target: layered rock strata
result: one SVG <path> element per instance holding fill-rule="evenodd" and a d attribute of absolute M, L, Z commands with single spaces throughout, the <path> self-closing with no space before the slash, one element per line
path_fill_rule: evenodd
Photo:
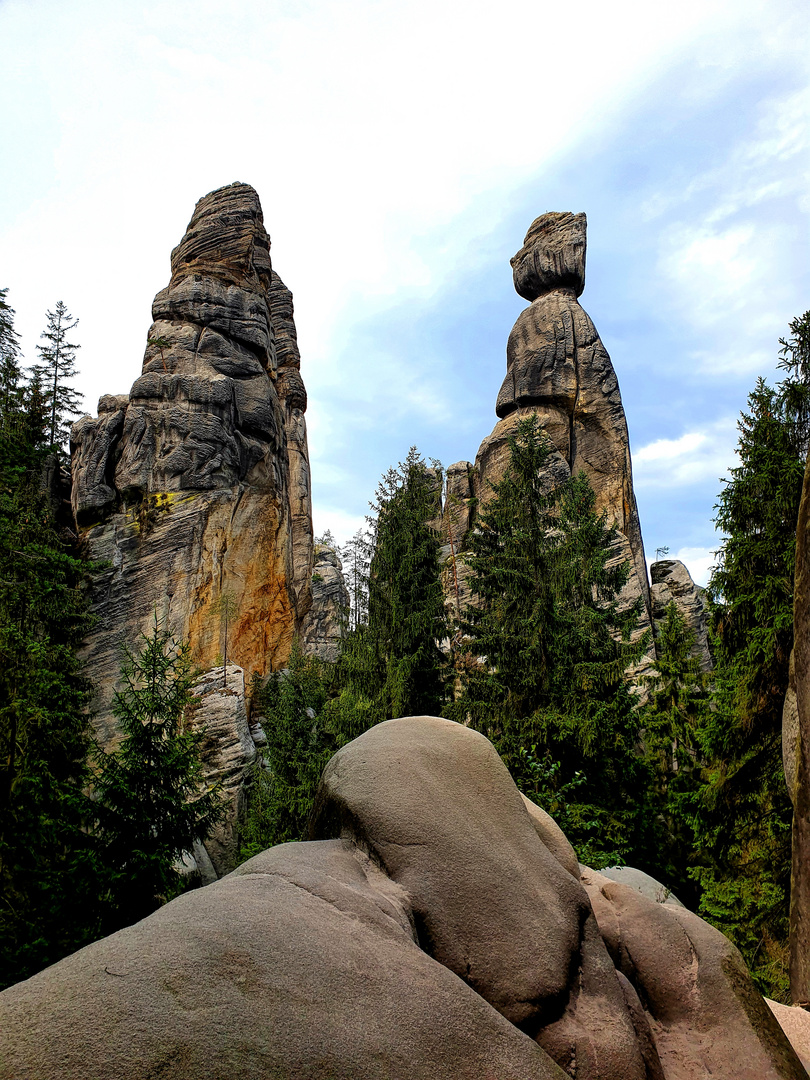
<path fill-rule="evenodd" d="M 686 566 L 680 560 L 669 559 L 656 561 L 650 566 L 652 617 L 657 632 L 659 624 L 665 619 L 669 603 L 674 603 L 687 628 L 695 636 L 691 652 L 693 657 L 699 661 L 701 669 L 707 673 L 713 668 L 708 640 L 708 616 L 704 590 L 695 584 Z"/>
<path fill-rule="evenodd" d="M 338 657 L 341 639 L 348 623 L 350 600 L 343 574 L 341 561 L 337 552 L 334 548 L 324 544 L 316 544 L 314 564 L 311 582 L 312 604 L 304 633 L 302 644 L 305 651 L 333 663 Z"/>
<path fill-rule="evenodd" d="M 633 485 L 628 433 L 618 382 L 610 358 L 590 318 L 577 302 L 585 281 L 586 223 L 585 214 L 547 213 L 533 222 L 518 253 L 511 260 L 516 291 L 531 303 L 515 322 L 507 343 L 507 371 L 496 402 L 497 424 L 478 450 L 474 468 L 466 461 L 452 466 L 456 500 L 451 525 L 459 535 L 457 545 L 463 550 L 465 528 L 470 526 L 459 505 L 485 505 L 492 493 L 492 485 L 503 477 L 509 458 L 508 440 L 523 417 L 536 413 L 554 448 L 546 464 L 549 487 L 557 486 L 570 476 L 584 471 L 595 491 L 597 512 L 605 511 L 618 532 L 612 560 L 630 563 L 630 577 L 620 600 L 626 606 L 641 598 L 642 610 L 638 633 L 651 629 L 650 598 L 645 558 Z M 651 644 L 649 659 L 655 658 Z"/>
<path fill-rule="evenodd" d="M 411 717 L 380 724 L 337 753 L 324 773 L 312 821 L 312 841 L 271 848 L 207 888 L 183 895 L 141 922 L 104 939 L 0 994 L 0 1079 L 5 1080 L 191 1080 L 214 1080 L 223 1076 L 415 1080 L 512 1080 L 806 1080 L 806 1072 L 734 949 L 720 933 L 684 908 L 653 902 L 629 887 L 580 868 L 567 840 L 550 818 L 522 797 L 490 743 L 474 731 L 439 718 Z"/>
<path fill-rule="evenodd" d="M 284 665 L 294 635 L 301 632 L 310 604 L 312 537 L 309 472 L 305 421 L 306 395 L 300 373 L 291 295 L 273 269 L 258 196 L 250 186 L 237 183 L 208 194 L 198 203 L 183 239 L 171 254 L 171 282 L 155 298 L 142 371 L 128 395 L 102 397 L 97 418 L 84 417 L 72 428 L 73 512 L 89 557 L 98 565 L 91 594 L 96 621 L 83 657 L 101 692 L 95 704 L 99 737 L 105 745 L 116 738 L 109 702 L 119 674 L 121 643 L 134 643 L 156 614 L 177 637 L 190 641 L 195 663 L 204 670 L 216 667 L 225 653 L 249 676 Z"/>

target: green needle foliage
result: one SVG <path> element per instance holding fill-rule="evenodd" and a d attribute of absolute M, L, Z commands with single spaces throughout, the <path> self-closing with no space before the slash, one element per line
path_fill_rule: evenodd
<path fill-rule="evenodd" d="M 40 479 L 48 449 L 45 411 L 36 378 L 26 387 L 20 374 L 12 311 L 2 302 L 2 398 L 0 402 L 0 988 L 28 976 L 92 939 L 98 930 L 95 922 L 97 885 L 93 848 L 87 829 L 92 811 L 85 794 L 90 736 L 86 710 L 89 686 L 75 656 L 90 623 L 82 588 L 86 568 L 61 538 L 48 500 L 41 490 Z"/>
<path fill-rule="evenodd" d="M 441 713 L 444 700 L 445 661 L 438 643 L 448 634 L 440 575 L 438 534 L 430 523 L 440 510 L 440 480 L 435 470 L 429 470 L 414 447 L 406 459 L 382 478 L 373 507 L 371 553 L 368 581 L 367 623 L 360 622 L 344 637 L 334 676 L 337 693 L 329 705 L 329 722 L 340 746 L 374 724 L 397 716 Z M 361 598 L 355 602 L 356 611 L 362 612 L 365 606 Z"/>
<path fill-rule="evenodd" d="M 138 650 L 126 650 L 122 667 L 123 688 L 116 691 L 113 710 L 124 736 L 119 748 L 110 754 L 97 753 L 98 832 L 109 877 L 107 931 L 141 919 L 180 891 L 181 881 L 173 863 L 197 841 L 203 841 L 223 813 L 220 785 L 208 786 L 204 780 L 200 749 L 204 733 L 192 727 L 191 719 L 196 702 L 190 690 L 194 677 L 187 644 L 178 644 L 156 618 L 151 633 L 143 637 Z"/>
<path fill-rule="evenodd" d="M 252 711 L 261 717 L 267 740 L 264 758 L 256 764 L 247 798 L 247 807 L 242 823 L 240 859 L 246 859 L 275 844 L 305 839 L 307 823 L 323 768 L 334 750 L 334 741 L 324 726 L 324 709 L 327 701 L 326 664 L 315 656 L 304 657 L 297 638 L 294 642 L 287 670 L 270 675 L 265 684 L 254 686 Z"/>
<path fill-rule="evenodd" d="M 702 762 L 699 735 L 709 704 L 710 677 L 702 671 L 699 658 L 693 656 L 694 634 L 687 626 L 675 603 L 671 602 L 657 628 L 656 648 L 657 656 L 652 673 L 641 680 L 648 693 L 648 700 L 641 718 L 646 759 L 651 773 L 650 810 L 654 812 L 654 840 L 648 853 L 650 870 L 660 879 L 667 882 L 689 906 L 698 906 L 694 882 L 688 875 L 688 867 L 694 863 L 692 830 L 689 824 L 689 801 L 699 785 Z"/>
<path fill-rule="evenodd" d="M 640 728 L 624 673 L 642 656 L 648 643 L 643 636 L 631 644 L 630 635 L 638 623 L 639 605 L 621 612 L 616 599 L 629 574 L 628 564 L 611 564 L 615 532 L 595 509 L 594 493 L 583 473 L 551 491 L 545 466 L 552 449 L 535 415 L 522 421 L 510 442 L 510 467 L 482 512 L 468 546 L 469 581 L 475 600 L 461 626 L 468 639 L 459 665 L 462 691 L 445 714 L 474 726 L 492 740 L 520 785 L 526 784 L 524 751 L 535 746 L 538 759 L 560 765 L 556 780 L 568 790 L 580 771 L 587 777 L 574 796 L 582 811 L 583 828 L 570 837 L 575 846 L 592 836 L 591 822 L 598 821 L 605 852 L 629 854 L 637 843 L 642 814 L 639 797 L 645 782 L 645 769 L 637 751 Z"/>
<path fill-rule="evenodd" d="M 793 636 L 793 590 L 796 527 L 807 443 L 805 365 L 806 344 L 794 336 L 796 367 L 774 391 L 759 379 L 739 423 L 739 461 L 718 500 L 716 522 L 726 535 L 709 586 L 716 671 L 715 709 L 706 713 L 697 737 L 706 764 L 702 783 L 691 803 L 691 821 L 699 854 L 695 875 L 703 890 L 700 911 L 738 945 L 760 986 L 775 998 L 787 993 L 786 958 L 790 880 L 791 810 L 782 769 L 781 722 Z M 810 329 L 808 316 L 791 324 L 797 334 Z"/>
<path fill-rule="evenodd" d="M 78 373 L 75 366 L 78 345 L 69 342 L 68 335 L 78 324 L 78 320 L 74 319 L 62 301 L 58 301 L 53 312 L 47 311 L 47 325 L 41 336 L 46 344 L 37 346 L 40 356 L 40 363 L 34 368 L 41 379 L 42 392 L 49 416 L 48 439 L 50 446 L 54 448 L 64 447 L 69 442 L 72 419 L 81 414 L 78 407 L 82 396 L 70 383 Z"/>

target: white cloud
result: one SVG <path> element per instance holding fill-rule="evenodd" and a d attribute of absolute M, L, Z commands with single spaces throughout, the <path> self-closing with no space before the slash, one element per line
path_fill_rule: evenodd
<path fill-rule="evenodd" d="M 676 439 L 659 439 L 632 452 L 634 484 L 638 490 L 663 489 L 686 486 L 708 480 L 716 480 L 725 475 L 733 460 L 736 441 L 736 418 L 727 417 L 696 431 L 687 432 Z"/>

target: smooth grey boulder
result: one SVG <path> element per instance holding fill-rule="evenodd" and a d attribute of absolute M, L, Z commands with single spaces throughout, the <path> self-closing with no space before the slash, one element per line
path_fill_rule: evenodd
<path fill-rule="evenodd" d="M 601 869 L 599 873 L 604 877 L 630 887 L 644 897 L 657 903 L 684 907 L 682 903 L 667 887 L 645 872 L 629 866 L 615 866 Z"/>
<path fill-rule="evenodd" d="M 565 1068 L 578 1061 L 578 1080 L 643 1080 L 645 1073 L 631 1020 L 613 966 L 594 927 L 585 891 L 543 843 L 503 762 L 485 737 L 461 725 L 436 717 L 405 717 L 377 725 L 336 753 L 325 769 L 310 824 L 311 838 L 349 838 L 369 853 L 410 896 L 419 942 L 430 955 L 462 978 L 504 1016 L 530 1034 Z"/>
<path fill-rule="evenodd" d="M 585 868 L 582 875 L 602 937 L 616 966 L 634 988 L 645 1010 L 666 1080 L 707 1080 L 718 1076 L 736 1080 L 806 1080 L 804 1067 L 756 988 L 737 949 L 720 932 L 682 906 L 657 903 L 631 888 Z"/>
<path fill-rule="evenodd" d="M 259 855 L 219 882 L 178 898 L 145 920 L 92 945 L 0 995 L 0 1079 L 9 1080 L 266 1080 L 270 1077 L 301 1080 L 483 1080 L 565 1080 L 565 1075 L 534 1042 L 500 1015 L 457 976 L 431 958 L 416 944 L 407 895 L 349 843 L 285 844 Z"/>

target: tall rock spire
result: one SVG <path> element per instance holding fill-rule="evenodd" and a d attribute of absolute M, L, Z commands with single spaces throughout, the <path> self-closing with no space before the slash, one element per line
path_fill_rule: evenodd
<path fill-rule="evenodd" d="M 589 316 L 577 302 L 585 283 L 586 215 L 567 213 L 545 213 L 533 222 L 518 253 L 511 260 L 515 289 L 531 304 L 519 314 L 507 342 L 507 371 L 496 402 L 497 424 L 479 448 L 474 470 L 469 470 L 469 482 L 462 462 L 448 471 L 464 480 L 465 491 L 456 493 L 458 502 L 474 495 L 484 505 L 491 495 L 491 484 L 501 479 L 509 462 L 508 440 L 522 416 L 537 414 L 555 449 L 547 463 L 550 484 L 555 485 L 584 470 L 596 494 L 596 510 L 605 512 L 618 531 L 614 558 L 630 562 L 631 574 L 621 599 L 628 604 L 641 595 L 643 604 L 640 632 L 651 627 L 650 598 L 645 559 L 633 484 L 627 425 L 616 375 L 609 356 Z"/>
<path fill-rule="evenodd" d="M 128 396 L 102 397 L 97 418 L 84 417 L 73 427 L 72 452 L 74 515 L 91 559 L 107 565 L 94 579 L 93 606 L 98 619 L 87 646 L 87 663 L 101 689 L 97 721 L 102 739 L 115 737 L 108 704 L 118 676 L 120 642 L 136 640 L 158 612 L 176 636 L 190 641 L 195 662 L 204 670 L 222 663 L 224 653 L 248 674 L 282 666 L 309 610 L 313 552 L 309 473 L 305 419 L 306 394 L 300 375 L 291 294 L 274 271 L 258 195 L 249 185 L 237 183 L 210 193 L 198 202 L 184 237 L 172 253 L 170 284 L 155 296 L 142 371 Z M 235 614 L 227 628 L 217 613 L 224 596 Z"/>

